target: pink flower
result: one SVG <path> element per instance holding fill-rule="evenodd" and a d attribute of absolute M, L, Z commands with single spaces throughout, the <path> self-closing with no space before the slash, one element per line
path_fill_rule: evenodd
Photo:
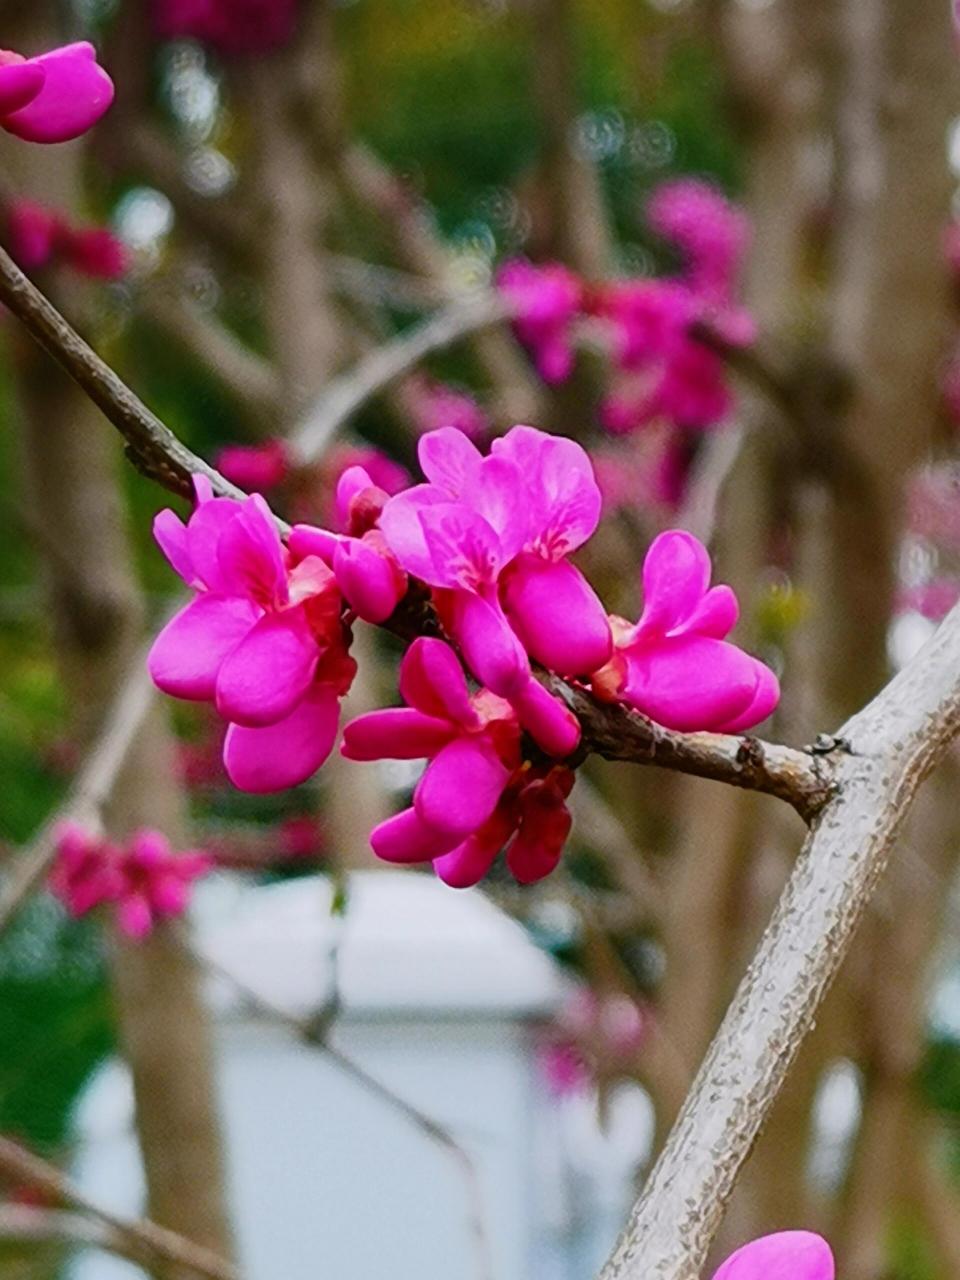
<path fill-rule="evenodd" d="M 644 610 L 636 626 L 615 619 L 615 655 L 606 668 L 594 676 L 595 693 L 625 702 L 665 727 L 682 731 L 741 732 L 761 722 L 779 701 L 779 684 L 772 670 L 725 639 L 737 621 L 738 607 L 734 592 L 727 586 L 710 587 L 711 566 L 708 552 L 692 534 L 671 530 L 656 537 L 648 551 L 643 568 Z"/>
<path fill-rule="evenodd" d="M 560 1098 L 584 1092 L 590 1083 L 590 1073 L 582 1055 L 576 1045 L 562 1040 L 548 1040 L 539 1047 L 537 1055 L 537 1064 L 551 1094 Z"/>
<path fill-rule="evenodd" d="M 288 43 L 295 33 L 299 0 L 154 0 L 154 16 L 157 33 L 164 38 L 193 38 L 204 42 L 227 55 L 262 54 Z"/>
<path fill-rule="evenodd" d="M 207 854 L 197 851 L 175 853 L 164 835 L 154 830 L 142 829 L 134 834 L 120 856 L 118 866 L 121 883 L 116 909 L 118 926 L 129 938 L 138 940 L 147 936 L 158 921 L 181 916 L 188 905 L 193 882 L 213 868 L 213 861 Z"/>
<path fill-rule="evenodd" d="M 7 231 L 11 255 L 25 271 L 36 271 L 60 261 L 90 278 L 112 280 L 121 278 L 129 268 L 129 258 L 126 246 L 107 228 L 72 228 L 63 215 L 34 201 L 19 199 L 11 202 L 7 215 Z"/>
<path fill-rule="evenodd" d="M 289 473 L 290 465 L 286 446 L 281 439 L 271 439 L 262 444 L 250 446 L 232 445 L 223 447 L 215 456 L 215 465 L 228 480 L 249 492 L 265 493 L 283 483 Z"/>
<path fill-rule="evenodd" d="M 517 426 L 484 457 L 461 433 L 448 429 L 429 433 L 420 440 L 419 459 L 430 483 L 412 488 L 388 501 L 380 518 L 384 537 L 403 568 L 435 589 L 436 606 L 446 629 L 461 647 L 469 667 L 483 685 L 512 702 L 524 725 L 550 755 L 563 756 L 574 750 L 580 734 L 575 719 L 532 678 L 527 650 L 563 675 L 588 670 L 594 657 L 610 653 L 610 632 L 598 599 L 565 555 L 589 538 L 599 518 L 601 498 L 586 454 L 576 443 Z"/>
<path fill-rule="evenodd" d="M 315 526 L 300 524 L 293 527 L 289 541 L 291 553 L 298 558 L 317 556 L 333 570 L 340 590 L 351 607 L 361 619 L 376 624 L 382 623 L 392 614 L 407 590 L 407 578 L 376 525 L 389 495 L 373 483 L 368 473 L 361 467 L 351 467 L 342 473 L 337 489 L 337 513 L 340 524 L 348 530 L 348 534 L 335 534 Z"/>
<path fill-rule="evenodd" d="M 955 579 L 940 577 L 924 584 L 906 588 L 900 594 L 897 602 L 900 610 L 914 610 L 926 618 L 939 623 L 960 599 L 960 583 Z"/>
<path fill-rule="evenodd" d="M 414 641 L 400 665 L 400 690 L 408 706 L 377 711 L 359 717 L 345 727 L 342 750 L 347 759 L 360 760 L 427 758 L 430 762 L 415 789 L 412 806 L 376 827 L 370 837 L 375 854 L 386 861 L 402 863 L 432 861 L 437 874 L 454 888 L 476 884 L 489 870 L 503 846 L 508 844 L 507 867 L 524 884 L 540 878 L 555 867 L 571 823 L 564 803 L 574 779 L 569 769 L 533 768 L 521 761 L 519 719 L 509 703 L 484 688 L 471 697 L 458 658 L 445 642 L 421 637 Z"/>
<path fill-rule="evenodd" d="M 647 207 L 647 220 L 653 230 L 680 250 L 685 259 L 686 277 L 692 289 L 724 302 L 732 295 L 750 240 L 750 223 L 745 213 L 727 200 L 717 188 L 701 180 L 684 178 L 662 184 L 653 195 Z"/>
<path fill-rule="evenodd" d="M 131 938 L 145 938 L 157 921 L 181 915 L 188 904 L 191 884 L 213 866 L 213 859 L 201 852 L 174 853 L 162 833 L 146 829 L 138 830 L 123 848 L 93 835 L 74 823 L 63 823 L 58 833 L 56 862 L 49 881 L 50 889 L 73 917 L 80 917 L 99 905 L 114 903 L 119 928 Z"/>
<path fill-rule="evenodd" d="M 583 290 L 579 280 L 563 265 L 554 263 L 540 266 L 521 260 L 514 260 L 504 264 L 497 274 L 496 284 L 507 303 L 515 309 L 513 325 L 518 339 L 530 352 L 540 376 L 549 384 L 561 383 L 569 377 L 573 367 L 572 325 L 581 307 Z"/>
<path fill-rule="evenodd" d="M 416 430 L 421 434 L 445 427 L 456 429 L 475 442 L 483 441 L 490 433 L 490 423 L 484 411 L 473 397 L 465 391 L 433 381 L 426 377 L 408 379 L 407 392 Z"/>
<path fill-rule="evenodd" d="M 316 816 L 304 814 L 286 818 L 279 824 L 278 833 L 279 848 L 283 856 L 295 859 L 315 858 L 323 853 L 325 839 L 323 826 Z"/>
<path fill-rule="evenodd" d="M 155 537 L 174 569 L 196 593 L 195 598 L 169 622 L 155 641 L 149 657 L 150 674 L 159 688 L 175 697 L 212 702 L 229 725 L 224 744 L 224 764 L 231 781 L 245 791 L 276 791 L 302 782 L 320 767 L 332 748 L 337 730 L 340 697 L 349 689 L 356 667 L 348 655 L 340 614 L 341 600 L 332 571 L 315 555 L 292 564 L 264 500 L 257 494 L 241 502 L 212 497 L 208 483 L 196 477 L 197 505 L 186 527 L 172 511 L 160 512 L 154 524 Z"/>
<path fill-rule="evenodd" d="M 714 1280 L 834 1280 L 835 1272 L 833 1257 L 828 1243 L 818 1235 L 803 1231 L 786 1231 L 759 1238 L 747 1244 L 730 1256 L 715 1273 Z"/>
<path fill-rule="evenodd" d="M 62 822 L 56 832 L 56 859 L 48 881 L 48 888 L 61 902 L 71 916 L 77 919 L 102 903 L 115 901 L 122 891 L 123 883 L 117 867 L 118 851 L 106 841 L 94 836 L 75 822 Z"/>
<path fill-rule="evenodd" d="M 10 51 L 0 50 L 0 127 L 24 140 L 41 143 L 55 143 L 67 141 L 83 134 L 101 118 L 113 101 L 114 87 L 110 78 L 98 64 L 94 47 L 85 41 L 57 48 L 29 59 Z"/>

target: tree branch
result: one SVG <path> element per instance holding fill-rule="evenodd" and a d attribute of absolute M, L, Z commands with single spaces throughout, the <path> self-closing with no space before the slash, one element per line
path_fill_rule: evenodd
<path fill-rule="evenodd" d="M 304 465 L 316 458 L 326 449 L 335 433 L 369 400 L 433 352 L 447 348 L 462 338 L 492 327 L 509 316 L 509 309 L 495 294 L 484 293 L 454 301 L 422 323 L 409 329 L 391 341 L 377 348 L 352 369 L 332 380 L 319 400 L 291 435 L 289 442 L 292 453 Z"/>
<path fill-rule="evenodd" d="M 181 1275 L 184 1271 L 207 1280 L 239 1280 L 239 1273 L 217 1254 L 150 1220 L 135 1221 L 122 1218 L 87 1198 L 79 1188 L 53 1164 L 8 1138 L 0 1136 L 0 1172 L 6 1179 L 45 1192 L 70 1209 L 101 1223 L 123 1252 L 163 1274 L 174 1268 Z"/>
<path fill-rule="evenodd" d="M 838 747 L 825 761 L 838 786 L 835 794 L 817 818 L 771 922 L 699 1072 L 679 1118 L 600 1280 L 696 1280 L 738 1174 L 781 1088 L 820 1003 L 841 962 L 888 857 L 914 793 L 960 731 L 960 605 L 953 610 L 921 653 L 869 704 L 840 730 L 850 752 Z"/>

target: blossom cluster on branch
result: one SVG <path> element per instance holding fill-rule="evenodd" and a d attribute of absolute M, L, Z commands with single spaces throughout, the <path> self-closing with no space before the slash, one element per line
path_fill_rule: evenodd
<path fill-rule="evenodd" d="M 400 691 L 406 706 L 363 715 L 345 727 L 343 753 L 354 760 L 428 759 L 410 808 L 376 827 L 371 842 L 377 855 L 392 862 L 430 862 L 445 882 L 462 887 L 481 880 L 502 850 L 517 881 L 535 882 L 555 867 L 571 824 L 567 804 L 581 730 L 572 711 L 537 679 L 536 666 L 646 714 L 666 728 L 738 732 L 761 722 L 775 706 L 780 692 L 773 671 L 726 639 L 737 619 L 737 601 L 729 586 L 710 586 L 710 556 L 693 536 L 680 530 L 662 534 L 651 545 L 643 567 L 644 609 L 637 624 L 610 615 L 570 555 L 591 538 L 600 518 L 601 495 L 586 451 L 574 441 L 518 425 L 483 453 L 461 432 L 448 427 L 423 435 L 418 450 L 426 481 L 389 496 L 361 466 L 347 467 L 337 484 L 337 532 L 310 524 L 295 525 L 285 546 L 267 504 L 258 494 L 241 501 L 214 497 L 205 479 L 196 479 L 196 506 L 186 525 L 170 510 L 159 513 L 154 531 L 165 556 L 195 596 L 158 636 L 148 661 L 155 684 L 173 696 L 212 704 L 225 722 L 224 765 L 233 784 L 252 792 L 269 792 L 302 783 L 324 763 L 337 739 L 340 700 L 350 688 L 357 667 L 349 652 L 354 623 L 389 624 L 407 599 L 430 599 L 434 623 L 444 635 L 415 637 L 400 666 Z"/>

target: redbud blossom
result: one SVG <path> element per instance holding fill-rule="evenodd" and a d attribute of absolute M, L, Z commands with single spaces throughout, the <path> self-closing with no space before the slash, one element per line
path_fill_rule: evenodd
<path fill-rule="evenodd" d="M 441 641 L 422 637 L 414 641 L 401 663 L 400 688 L 407 705 L 361 715 L 345 727 L 342 751 L 347 758 L 359 760 L 428 758 L 430 762 L 415 789 L 412 807 L 380 824 L 370 835 L 374 852 L 387 862 L 432 862 L 437 875 L 455 888 L 476 884 L 488 871 L 505 844 L 508 870 L 523 884 L 538 880 L 555 868 L 571 824 L 565 801 L 573 782 L 573 773 L 561 767 L 533 767 L 521 760 L 519 719 L 508 702 L 485 689 L 471 696 L 454 650 Z"/>
<path fill-rule="evenodd" d="M 62 214 L 33 201 L 19 199 L 12 201 L 7 212 L 7 233 L 11 255 L 25 271 L 37 271 L 53 265 L 65 265 L 92 279 L 113 280 L 121 278 L 129 268 L 129 254 L 125 245 L 106 227 L 73 227 Z"/>
<path fill-rule="evenodd" d="M 0 127 L 24 140 L 41 143 L 55 143 L 67 141 L 83 134 L 101 118 L 113 101 L 114 87 L 110 78 L 97 62 L 93 45 L 79 41 L 31 58 L 6 50 L 0 50 Z"/>
<path fill-rule="evenodd" d="M 484 411 L 474 398 L 467 392 L 432 380 L 426 377 L 411 377 L 406 384 L 406 401 L 411 413 L 415 429 L 420 433 L 448 427 L 458 430 L 475 442 L 483 441 L 490 433 L 490 422 Z"/>
<path fill-rule="evenodd" d="M 514 310 L 513 324 L 518 340 L 530 353 L 538 372 L 545 382 L 554 384 L 564 382 L 572 373 L 574 356 L 572 328 L 581 306 L 583 287 L 571 271 L 561 264 L 536 265 L 522 260 L 515 260 L 505 264 L 497 273 L 496 285 L 505 300 Z"/>
<path fill-rule="evenodd" d="M 725 639 L 737 621 L 738 607 L 735 595 L 729 586 L 710 587 L 711 566 L 708 552 L 694 536 L 681 530 L 659 534 L 646 555 L 642 575 L 644 606 L 639 622 L 633 626 L 621 619 L 614 619 L 615 655 L 607 667 L 594 675 L 594 690 L 600 695 L 623 701 L 669 729 L 737 733 L 758 724 L 774 709 L 780 697 L 777 677 L 765 665 Z"/>
<path fill-rule="evenodd" d="M 72 916 L 77 917 L 104 903 L 113 903 L 118 926 L 129 938 L 140 939 L 148 935 L 158 921 L 181 915 L 187 907 L 193 882 L 212 868 L 213 861 L 207 854 L 197 851 L 175 853 L 162 833 L 147 829 L 138 830 L 122 847 L 94 836 L 74 823 L 63 823 L 57 834 L 56 860 L 49 882 L 50 889 L 61 901 Z"/>
<path fill-rule="evenodd" d="M 240 789 L 258 792 L 278 790 L 301 783 L 320 767 L 333 747 L 339 716 L 339 698 L 350 688 L 356 665 L 349 657 L 340 616 L 341 600 L 332 571 L 315 555 L 294 563 L 282 544 L 268 507 L 258 494 L 241 502 L 212 497 L 208 483 L 197 477 L 197 507 L 186 526 L 169 510 L 161 512 L 153 525 L 156 538 L 175 571 L 196 593 L 195 598 L 169 622 L 155 641 L 147 663 L 153 680 L 165 693 L 191 700 L 212 702 L 229 725 L 224 744 L 224 763 L 228 776 Z"/>
<path fill-rule="evenodd" d="M 661 184 L 647 205 L 647 220 L 652 230 L 679 249 L 684 259 L 685 279 L 694 291 L 724 302 L 732 295 L 750 241 L 750 224 L 745 214 L 728 201 L 718 189 L 703 180 L 684 178 Z"/>
<path fill-rule="evenodd" d="M 164 38 L 192 38 L 208 44 L 222 53 L 230 55 L 256 55 L 268 52 L 287 43 L 294 36 L 299 0 L 154 0 L 154 17 L 157 33 Z"/>
<path fill-rule="evenodd" d="M 217 469 L 230 481 L 248 492 L 265 493 L 283 483 L 289 474 L 290 466 L 286 445 L 280 439 L 272 439 L 261 444 L 249 446 L 241 445 L 227 445 L 217 453 L 214 460 Z"/>
<path fill-rule="evenodd" d="M 713 1280 L 834 1280 L 835 1268 L 832 1253 L 826 1241 L 818 1235 L 804 1231 L 785 1231 L 756 1239 L 735 1252 L 720 1267 Z"/>

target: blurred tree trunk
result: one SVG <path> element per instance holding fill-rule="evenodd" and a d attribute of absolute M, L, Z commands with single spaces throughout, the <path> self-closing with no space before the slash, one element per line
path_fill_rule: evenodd
<path fill-rule="evenodd" d="M 24 454 L 30 481 L 30 510 L 41 532 L 57 651 L 71 708 L 74 734 L 81 751 L 96 731 L 100 719 L 141 650 L 146 636 L 144 611 L 134 569 L 120 482 L 120 451 L 111 432 L 86 400 L 31 342 L 12 331 L 24 428 Z M 228 1256 L 233 1250 L 224 1201 L 219 1122 L 215 1103 L 210 1025 L 199 993 L 200 973 L 172 928 L 159 928 L 148 941 L 135 945 L 113 936 L 111 964 L 121 1046 L 132 1071 L 138 1132 L 152 1218 Z M 162 829 L 176 845 L 185 841 L 184 806 L 165 709 L 158 705 L 142 730 L 123 771 L 105 819 L 109 832 L 119 837 L 142 825 Z M 76 145 L 46 148 L 13 143 L 4 152 L 5 167 L 23 193 L 76 213 L 81 198 L 80 151 Z M 23 50 L 57 43 L 44 21 L 50 14 L 26 5 L 12 42 Z M 61 304 L 76 312 L 81 292 L 74 281 L 59 291 Z"/>

